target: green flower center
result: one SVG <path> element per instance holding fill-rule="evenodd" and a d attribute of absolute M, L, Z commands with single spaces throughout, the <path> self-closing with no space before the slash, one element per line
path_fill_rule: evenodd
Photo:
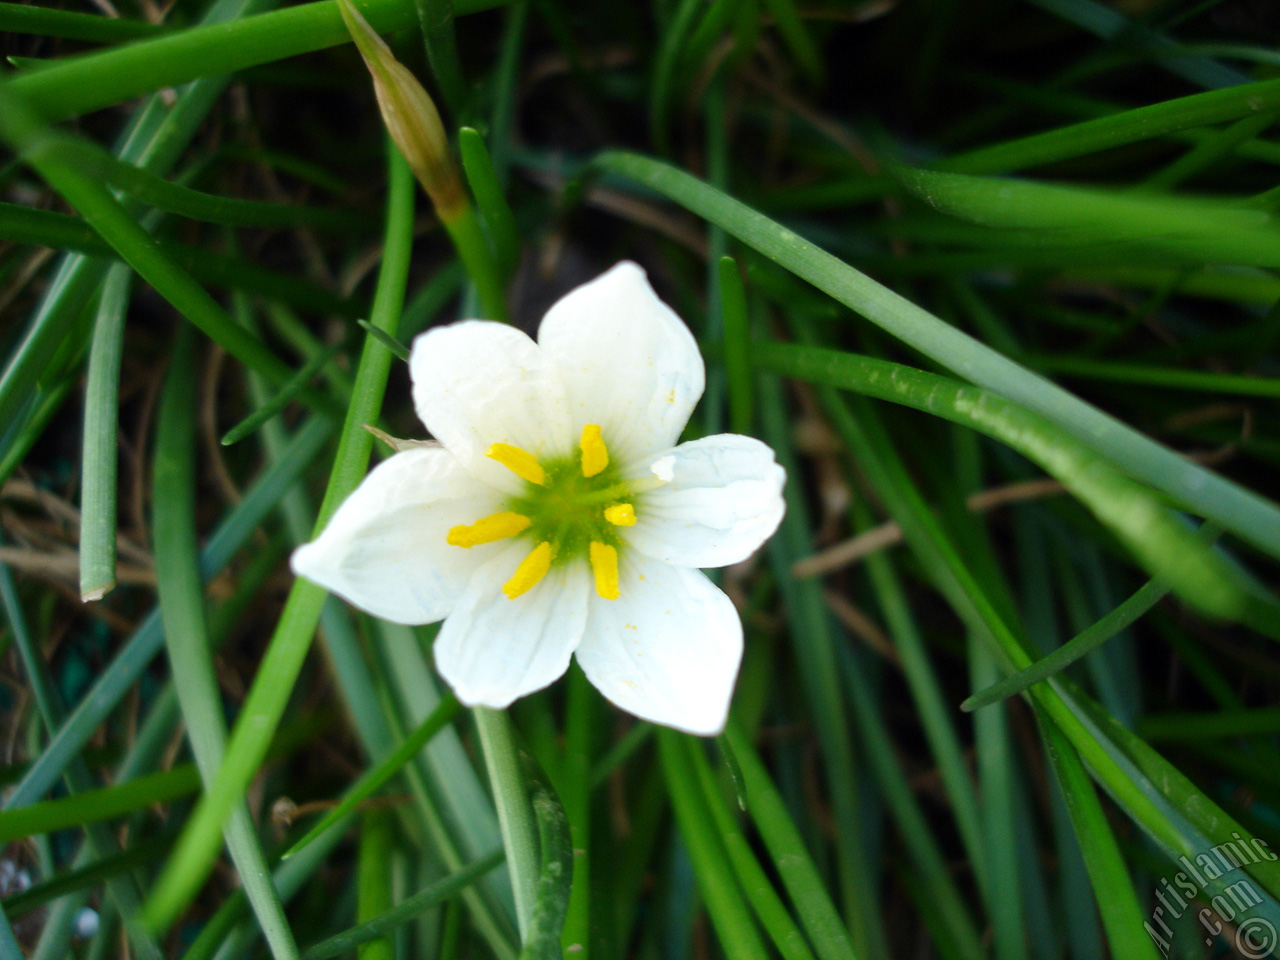
<path fill-rule="evenodd" d="M 628 484 L 610 459 L 598 425 L 587 425 L 583 431 L 579 456 L 540 461 L 524 449 L 501 443 L 492 445 L 486 453 L 525 480 L 525 490 L 506 502 L 504 511 L 449 530 L 448 543 L 464 548 L 512 537 L 528 537 L 535 545 L 502 588 L 512 600 L 536 586 L 551 568 L 585 556 L 590 564 L 598 596 L 611 601 L 619 596 L 618 552 L 624 544 L 618 528 L 635 524 L 634 484 Z"/>

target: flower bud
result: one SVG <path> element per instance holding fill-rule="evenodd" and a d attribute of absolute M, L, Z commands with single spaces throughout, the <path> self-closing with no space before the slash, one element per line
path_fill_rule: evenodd
<path fill-rule="evenodd" d="M 437 108 L 424 88 L 409 70 L 395 58 L 389 47 L 359 12 L 351 0 L 339 0 L 339 8 L 348 29 L 372 76 L 376 96 L 384 122 L 391 136 L 432 201 L 441 220 L 447 223 L 456 220 L 466 209 L 467 201 Z"/>

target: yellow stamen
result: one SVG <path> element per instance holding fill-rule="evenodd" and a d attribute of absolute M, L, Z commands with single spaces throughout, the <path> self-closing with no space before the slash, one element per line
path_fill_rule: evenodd
<path fill-rule="evenodd" d="M 451 545 L 467 548 L 493 542 L 513 536 L 527 529 L 532 522 L 528 517 L 507 510 L 481 519 L 472 524 L 454 526 L 448 531 L 447 542 Z"/>
<path fill-rule="evenodd" d="M 532 550 L 519 565 L 512 576 L 502 588 L 508 598 L 515 599 L 530 590 L 540 582 L 549 570 L 551 559 L 551 544 L 544 541 Z"/>
<path fill-rule="evenodd" d="M 545 481 L 545 472 L 534 456 L 521 448 L 507 443 L 494 443 L 486 451 L 486 455 L 500 463 L 522 478 L 534 484 L 542 485 Z"/>
<path fill-rule="evenodd" d="M 617 599 L 620 594 L 617 551 L 613 546 L 592 540 L 589 546 L 589 558 L 594 577 L 596 591 L 601 598 L 612 601 Z"/>
<path fill-rule="evenodd" d="M 581 450 L 581 465 L 583 476 L 588 478 L 598 475 L 608 466 L 609 460 L 607 449 L 602 438 L 600 425 L 588 424 L 583 427 L 580 446 Z"/>
<path fill-rule="evenodd" d="M 604 512 L 604 517 L 610 523 L 617 526 L 632 526 L 636 524 L 637 520 L 633 505 L 629 503 L 621 503 L 608 507 Z"/>

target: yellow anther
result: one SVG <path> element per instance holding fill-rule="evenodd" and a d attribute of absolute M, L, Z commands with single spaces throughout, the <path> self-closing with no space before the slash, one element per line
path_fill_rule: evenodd
<path fill-rule="evenodd" d="M 448 531 L 447 542 L 451 545 L 467 548 L 500 540 L 516 535 L 529 527 L 532 521 L 523 515 L 508 511 L 498 513 L 481 519 L 472 524 L 454 526 Z"/>
<path fill-rule="evenodd" d="M 589 546 L 589 558 L 594 577 L 596 591 L 601 598 L 612 601 L 617 599 L 620 594 L 617 550 L 613 546 L 592 540 Z"/>
<path fill-rule="evenodd" d="M 510 579 L 503 585 L 503 591 L 509 599 L 514 599 L 529 591 L 542 580 L 550 568 L 551 556 L 551 546 L 549 542 L 541 542 L 521 562 Z"/>
<path fill-rule="evenodd" d="M 486 451 L 486 456 L 497 461 L 525 480 L 541 486 L 545 481 L 545 472 L 534 456 L 521 448 L 507 443 L 494 443 Z"/>
<path fill-rule="evenodd" d="M 593 424 L 588 424 L 583 427 L 581 442 L 581 469 L 584 477 L 592 477 L 601 473 L 609 464 L 608 452 L 601 435 L 601 426 Z"/>
<path fill-rule="evenodd" d="M 610 523 L 617 526 L 632 526 L 636 524 L 637 520 L 633 505 L 629 503 L 621 503 L 608 507 L 604 512 L 604 517 Z"/>

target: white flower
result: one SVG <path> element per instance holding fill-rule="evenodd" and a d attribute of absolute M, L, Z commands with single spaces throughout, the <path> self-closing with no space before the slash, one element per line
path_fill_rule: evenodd
<path fill-rule="evenodd" d="M 769 447 L 752 438 L 727 433 L 675 445 L 704 388 L 704 363 L 686 326 L 654 293 L 638 265 L 625 263 L 563 297 L 544 317 L 537 343 L 512 326 L 472 320 L 430 330 L 414 342 L 410 365 L 416 411 L 440 445 L 404 449 L 377 466 L 337 511 L 320 537 L 293 553 L 293 569 L 377 617 L 410 625 L 445 620 L 434 645 L 437 669 L 464 703 L 499 708 L 556 680 L 575 656 L 591 682 L 616 705 L 644 719 L 706 736 L 722 730 L 742 653 L 742 626 L 732 602 L 699 570 L 745 560 L 775 531 L 783 514 L 784 473 Z"/>

